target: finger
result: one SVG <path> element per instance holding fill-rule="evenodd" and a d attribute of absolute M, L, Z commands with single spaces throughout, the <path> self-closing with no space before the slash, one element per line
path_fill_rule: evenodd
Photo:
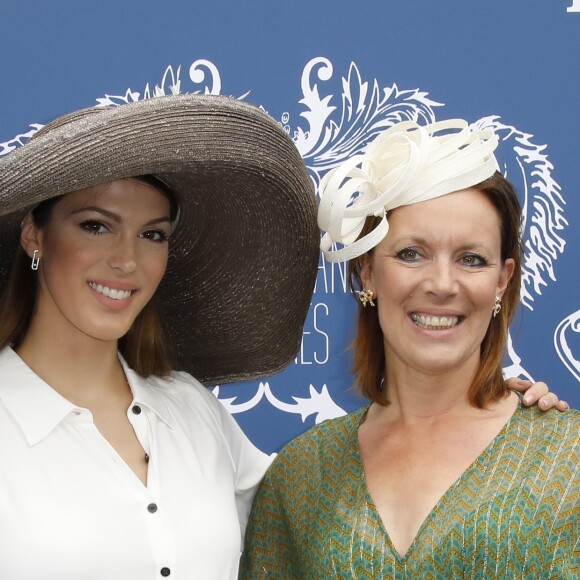
<path fill-rule="evenodd" d="M 560 401 L 556 394 L 551 392 L 541 397 L 538 402 L 538 406 L 544 411 L 554 407 Z"/>
<path fill-rule="evenodd" d="M 531 387 L 533 383 L 531 381 L 519 378 L 520 377 L 512 377 L 506 380 L 507 386 L 512 390 L 523 392 L 527 391 Z"/>
<path fill-rule="evenodd" d="M 530 381 L 526 381 L 520 380 L 519 382 L 522 389 L 527 385 L 531 385 L 525 392 L 523 399 L 526 405 L 530 405 L 538 401 L 542 397 L 549 395 L 550 393 L 549 389 L 546 383 L 541 381 L 532 384 Z"/>
<path fill-rule="evenodd" d="M 569 404 L 565 401 L 561 400 L 560 399 L 556 405 L 556 407 L 557 409 L 562 412 L 566 411 L 570 408 Z"/>

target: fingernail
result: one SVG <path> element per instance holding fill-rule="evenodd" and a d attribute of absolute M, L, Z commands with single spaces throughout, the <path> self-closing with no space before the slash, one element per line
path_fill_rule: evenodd
<path fill-rule="evenodd" d="M 540 400 L 538 404 L 542 409 L 546 409 L 548 406 L 548 405 L 547 401 L 543 400 Z"/>
<path fill-rule="evenodd" d="M 565 410 L 568 410 L 570 407 L 568 403 L 564 401 L 561 401 L 561 403 L 565 408 Z"/>
<path fill-rule="evenodd" d="M 525 395 L 523 398 L 523 400 L 526 405 L 530 405 L 532 402 L 532 397 L 528 395 Z"/>

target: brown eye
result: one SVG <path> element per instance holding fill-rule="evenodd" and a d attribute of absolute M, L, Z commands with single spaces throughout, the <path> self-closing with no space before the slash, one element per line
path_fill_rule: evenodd
<path fill-rule="evenodd" d="M 149 230 L 140 235 L 142 237 L 156 243 L 162 243 L 168 241 L 168 235 L 162 230 Z"/>
<path fill-rule="evenodd" d="M 415 249 L 411 248 L 404 248 L 396 253 L 396 257 L 401 260 L 407 262 L 413 262 L 417 261 L 419 257 L 419 253 Z"/>
<path fill-rule="evenodd" d="M 94 220 L 86 220 L 80 224 L 80 228 L 92 234 L 97 235 L 102 235 L 108 231 L 106 225 L 101 222 Z"/>
<path fill-rule="evenodd" d="M 481 267 L 486 265 L 487 261 L 482 256 L 475 254 L 468 254 L 463 256 L 461 260 L 464 265 L 471 267 Z"/>

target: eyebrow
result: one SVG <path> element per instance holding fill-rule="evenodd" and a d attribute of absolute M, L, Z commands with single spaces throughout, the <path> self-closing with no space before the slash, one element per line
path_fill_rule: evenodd
<path fill-rule="evenodd" d="M 70 215 L 72 216 L 86 211 L 90 211 L 98 213 L 117 223 L 121 223 L 123 221 L 121 217 L 116 213 L 102 208 L 97 206 L 85 206 L 71 212 Z M 159 218 L 155 218 L 145 223 L 144 226 L 154 225 L 165 222 L 171 224 L 170 218 L 164 216 Z"/>
<path fill-rule="evenodd" d="M 429 246 L 429 242 L 424 238 L 411 235 L 403 235 L 393 241 L 398 245 L 405 244 L 415 244 L 425 246 Z M 457 249 L 460 251 L 466 251 L 478 249 L 482 249 L 490 252 L 490 248 L 484 243 L 476 240 L 474 242 L 462 245 Z"/>

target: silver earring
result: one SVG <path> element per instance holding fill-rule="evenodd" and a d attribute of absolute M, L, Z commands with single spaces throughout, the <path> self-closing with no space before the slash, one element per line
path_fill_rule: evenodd
<path fill-rule="evenodd" d="M 501 297 L 497 296 L 496 295 L 493 310 L 493 317 L 496 317 L 500 312 L 502 307 L 501 302 Z"/>
<path fill-rule="evenodd" d="M 359 292 L 359 299 L 363 306 L 365 308 L 368 302 L 371 306 L 375 306 L 375 303 L 373 301 L 374 296 L 374 292 L 371 290 L 364 290 Z"/>
<path fill-rule="evenodd" d="M 40 259 L 41 258 L 37 255 L 39 254 L 39 249 L 35 249 L 33 253 L 31 264 L 31 269 L 34 271 L 38 270 Z"/>

